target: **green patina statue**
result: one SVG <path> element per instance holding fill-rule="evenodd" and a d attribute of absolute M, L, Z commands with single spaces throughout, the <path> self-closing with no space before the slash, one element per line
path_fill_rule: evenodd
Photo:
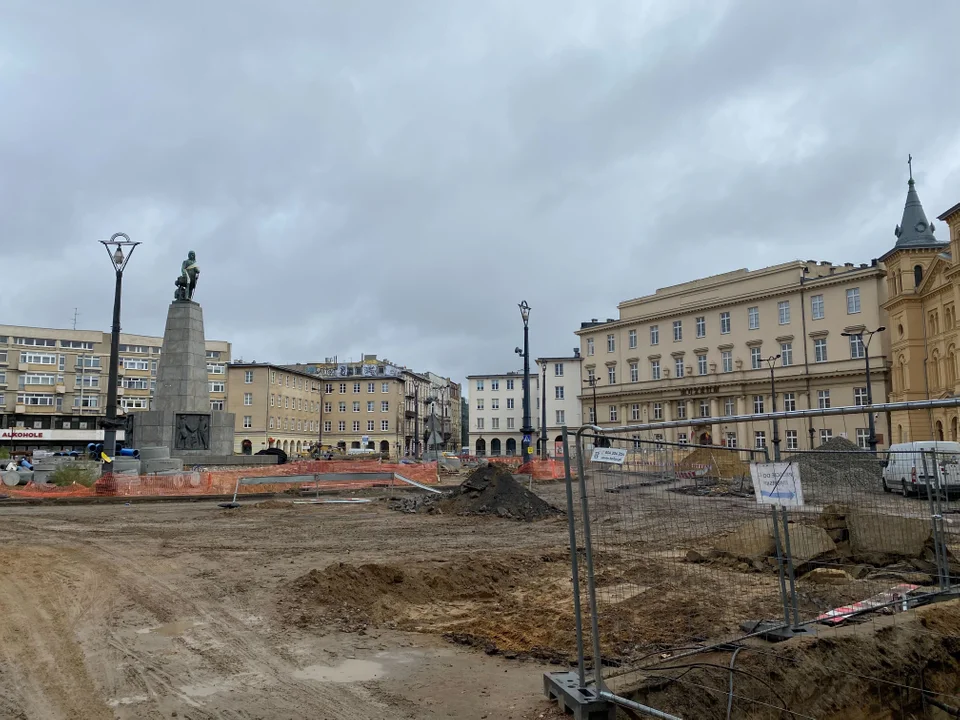
<path fill-rule="evenodd" d="M 200 270 L 196 260 L 196 256 L 195 251 L 189 251 L 187 259 L 182 263 L 181 274 L 176 280 L 175 300 L 186 301 L 192 300 Z"/>

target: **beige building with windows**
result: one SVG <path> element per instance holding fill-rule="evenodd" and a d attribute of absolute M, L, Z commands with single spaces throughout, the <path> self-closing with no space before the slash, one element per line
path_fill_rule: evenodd
<path fill-rule="evenodd" d="M 523 415 L 523 372 L 508 372 L 501 374 L 471 375 L 467 377 L 470 390 L 470 413 L 469 446 L 472 453 L 478 456 L 517 456 L 521 454 Z M 540 377 L 538 372 L 530 372 L 529 378 L 531 417 L 531 426 L 539 429 L 540 387 Z M 538 448 L 539 432 L 534 430 L 531 447 Z"/>
<path fill-rule="evenodd" d="M 313 374 L 267 363 L 238 362 L 228 365 L 228 384 L 230 388 L 227 411 L 235 414 L 235 453 L 252 454 L 271 447 L 280 448 L 291 456 L 305 455 L 319 440 L 322 396 L 321 382 Z"/>
<path fill-rule="evenodd" d="M 86 443 L 103 440 L 103 432 L 97 421 L 105 415 L 111 337 L 109 332 L 0 325 L 0 442 L 7 447 L 13 433 L 13 449 L 25 450 L 38 448 L 55 450 L 85 447 Z M 118 415 L 149 409 L 156 387 L 157 370 L 163 338 L 121 333 L 119 346 L 118 387 Z M 211 408 L 222 409 L 227 400 L 226 365 L 230 360 L 231 344 L 223 341 L 206 341 Z"/>
<path fill-rule="evenodd" d="M 405 391 L 404 369 L 374 355 L 365 355 L 360 362 L 340 362 L 335 358 L 327 358 L 323 363 L 311 363 L 283 366 L 317 379 L 322 397 L 319 441 L 324 448 L 355 449 L 369 449 L 393 457 L 403 455 L 404 439 L 403 435 Z"/>
<path fill-rule="evenodd" d="M 771 423 L 731 423 L 723 418 L 772 410 L 770 362 L 775 362 L 774 374 L 778 409 L 822 408 L 866 404 L 866 376 L 863 344 L 842 334 L 876 330 L 887 322 L 882 306 L 888 296 L 884 270 L 875 260 L 870 264 L 836 266 L 826 262 L 794 261 L 752 271 L 743 269 L 656 290 L 653 294 L 620 303 L 620 319 L 584 322 L 576 334 L 580 337 L 584 384 L 580 396 L 584 422 L 592 421 L 595 401 L 598 426 L 613 426 L 701 417 L 714 419 L 708 429 L 672 428 L 659 432 L 667 442 L 709 442 L 731 446 L 766 447 L 773 439 Z M 844 435 L 866 448 L 869 423 L 865 414 L 780 423 L 781 450 L 815 448 L 831 437 Z M 873 401 L 881 402 L 889 389 L 887 336 L 879 333 L 869 345 Z M 877 441 L 882 446 L 890 441 L 886 416 L 876 417 Z"/>

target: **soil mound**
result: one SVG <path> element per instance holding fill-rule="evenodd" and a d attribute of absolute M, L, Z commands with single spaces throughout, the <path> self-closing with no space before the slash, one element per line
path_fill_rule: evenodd
<path fill-rule="evenodd" d="M 799 466 L 801 479 L 805 490 L 805 496 L 814 497 L 807 491 L 808 487 L 815 490 L 824 498 L 829 498 L 832 492 L 837 499 L 845 499 L 842 495 L 842 488 L 852 488 L 877 492 L 881 491 L 881 477 L 882 469 L 877 458 L 851 441 L 841 437 L 835 437 L 820 445 L 814 452 L 797 454 L 783 458 L 787 461 L 795 463 Z"/>
<path fill-rule="evenodd" d="M 529 521 L 538 520 L 562 515 L 562 512 L 516 482 L 510 472 L 496 465 L 491 464 L 475 471 L 446 499 L 439 504 L 440 509 L 446 513 L 462 515 L 495 515 L 499 517 Z"/>
<path fill-rule="evenodd" d="M 698 470 L 701 466 L 707 466 L 706 477 L 729 480 L 751 479 L 749 463 L 743 461 L 737 451 L 731 450 L 725 450 L 708 447 L 702 447 L 695 450 L 676 463 L 676 469 L 689 472 Z"/>

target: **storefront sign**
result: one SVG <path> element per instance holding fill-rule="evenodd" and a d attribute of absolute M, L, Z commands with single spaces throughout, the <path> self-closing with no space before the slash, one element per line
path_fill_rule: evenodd
<path fill-rule="evenodd" d="M 718 394 L 720 389 L 719 386 L 699 386 L 701 387 L 681 388 L 680 392 L 682 396 L 693 395 L 697 395 Z"/>

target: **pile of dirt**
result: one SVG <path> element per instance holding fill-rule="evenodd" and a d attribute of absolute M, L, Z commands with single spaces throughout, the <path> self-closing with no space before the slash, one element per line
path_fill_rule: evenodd
<path fill-rule="evenodd" d="M 804 490 L 805 499 L 814 499 L 814 494 L 828 498 L 833 495 L 839 499 L 844 488 L 852 488 L 880 492 L 882 468 L 877 458 L 851 441 L 841 437 L 835 437 L 820 446 L 813 452 L 784 457 L 784 461 L 796 463 L 799 467 Z"/>
<path fill-rule="evenodd" d="M 497 464 L 490 464 L 474 471 L 455 489 L 446 493 L 405 497 L 391 498 L 389 508 L 406 513 L 416 513 L 466 515 L 492 515 L 503 518 L 530 521 L 559 516 L 562 512 L 519 484 L 508 470 Z"/>
<path fill-rule="evenodd" d="M 509 471 L 496 465 L 488 465 L 475 471 L 447 498 L 438 505 L 444 513 L 460 515 L 495 515 L 499 517 L 528 521 L 538 520 L 562 515 L 562 512 L 516 482 Z"/>
<path fill-rule="evenodd" d="M 731 480 L 745 478 L 749 480 L 751 476 L 749 464 L 741 459 L 738 452 L 708 447 L 701 447 L 696 449 L 676 463 L 677 470 L 686 472 L 695 471 L 703 466 L 707 466 L 706 477 Z"/>
<path fill-rule="evenodd" d="M 261 501 L 251 505 L 244 505 L 243 508 L 256 509 L 290 509 L 295 507 L 292 502 L 281 500 L 272 499 Z"/>

